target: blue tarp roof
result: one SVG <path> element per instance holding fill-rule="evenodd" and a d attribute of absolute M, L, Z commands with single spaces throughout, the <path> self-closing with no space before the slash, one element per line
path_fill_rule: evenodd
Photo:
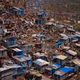
<path fill-rule="evenodd" d="M 55 76 L 59 78 L 63 77 L 66 73 L 73 73 L 74 72 L 74 68 L 70 67 L 66 67 L 68 66 L 61 68 L 57 71 L 62 72 L 60 73 L 56 73 L 55 71 Z M 61 73 L 62 73 L 62 74 L 61 75 Z"/>
<path fill-rule="evenodd" d="M 63 67 L 65 68 L 60 68 L 60 71 L 67 73 L 75 71 L 74 70 L 74 68 L 70 67 Z"/>

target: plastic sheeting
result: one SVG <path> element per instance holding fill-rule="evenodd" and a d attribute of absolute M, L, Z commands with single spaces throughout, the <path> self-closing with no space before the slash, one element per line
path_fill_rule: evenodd
<path fill-rule="evenodd" d="M 65 41 L 61 39 L 57 41 L 55 45 L 56 48 L 58 48 L 62 45 L 63 45 Z"/>
<path fill-rule="evenodd" d="M 69 73 L 74 71 L 74 68 L 69 67 L 66 67 L 62 68 L 59 70 L 65 73 Z"/>

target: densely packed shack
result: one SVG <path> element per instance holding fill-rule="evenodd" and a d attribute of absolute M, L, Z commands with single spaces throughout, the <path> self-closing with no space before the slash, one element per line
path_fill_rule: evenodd
<path fill-rule="evenodd" d="M 12 5 L 9 0 L 2 0 L 0 4 L 0 80 L 50 80 L 66 80 L 64 79 L 73 80 L 79 80 L 80 78 L 80 32 L 76 31 L 72 25 L 66 24 L 55 20 L 54 17 L 48 17 L 47 13 L 44 11 L 39 11 L 31 12 L 31 10 L 23 7 L 17 6 Z"/>

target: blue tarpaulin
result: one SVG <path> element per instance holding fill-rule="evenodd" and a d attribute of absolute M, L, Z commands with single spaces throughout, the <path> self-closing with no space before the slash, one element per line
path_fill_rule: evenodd
<path fill-rule="evenodd" d="M 65 40 L 61 39 L 57 41 L 55 45 L 56 48 L 61 48 L 59 47 L 65 43 Z"/>
<path fill-rule="evenodd" d="M 71 73 L 74 73 L 74 68 L 65 66 L 65 67 L 61 68 L 59 70 L 55 72 L 55 74 L 54 74 L 57 79 L 64 78 L 64 77 L 67 78 L 68 76 L 65 76 L 65 74 L 71 74 Z M 59 71 L 59 73 L 58 72 Z M 56 73 L 57 72 L 57 73 Z"/>
<path fill-rule="evenodd" d="M 24 55 L 22 50 L 21 49 L 18 51 L 14 50 L 13 56 L 18 56 L 23 57 Z"/>
<path fill-rule="evenodd" d="M 16 52 L 12 55 L 15 56 L 23 56 L 23 54 L 24 56 L 23 51 L 18 51 L 20 52 Z"/>
<path fill-rule="evenodd" d="M 74 71 L 74 68 L 70 67 L 66 67 L 62 68 L 59 70 L 65 73 L 69 73 Z"/>
<path fill-rule="evenodd" d="M 22 8 L 21 7 L 19 11 L 18 9 L 18 15 L 23 16 L 24 16 L 24 9 Z"/>

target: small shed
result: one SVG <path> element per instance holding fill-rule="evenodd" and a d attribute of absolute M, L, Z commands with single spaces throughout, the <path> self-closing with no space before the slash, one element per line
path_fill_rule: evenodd
<path fill-rule="evenodd" d="M 76 57 L 77 57 L 78 54 L 76 54 L 78 53 L 72 50 L 68 50 L 67 49 L 66 54 L 68 57 L 68 59 L 72 59 Z"/>
<path fill-rule="evenodd" d="M 47 60 L 47 58 L 44 53 L 36 52 L 38 53 L 33 54 L 35 58 L 36 59 L 40 59 Z"/>
<path fill-rule="evenodd" d="M 61 65 L 55 63 L 55 64 L 50 65 L 45 68 L 45 73 L 52 76 L 56 70 L 57 71 L 61 66 Z"/>
<path fill-rule="evenodd" d="M 39 70 L 43 72 L 45 67 L 49 65 L 49 62 L 46 61 L 41 59 L 36 59 L 38 60 L 33 61 L 33 63 L 37 70 Z"/>
<path fill-rule="evenodd" d="M 56 59 L 56 63 L 61 64 L 59 65 L 64 65 L 66 62 L 68 57 L 64 55 L 58 55 L 54 58 Z"/>
<path fill-rule="evenodd" d="M 66 79 L 74 74 L 74 68 L 73 67 L 63 66 L 65 67 L 61 68 L 54 73 L 55 80 L 62 80 Z M 70 76 L 70 74 L 71 74 L 71 75 Z"/>
<path fill-rule="evenodd" d="M 75 68 L 76 72 L 80 72 L 80 59 L 73 59 L 72 62 L 75 66 Z"/>

